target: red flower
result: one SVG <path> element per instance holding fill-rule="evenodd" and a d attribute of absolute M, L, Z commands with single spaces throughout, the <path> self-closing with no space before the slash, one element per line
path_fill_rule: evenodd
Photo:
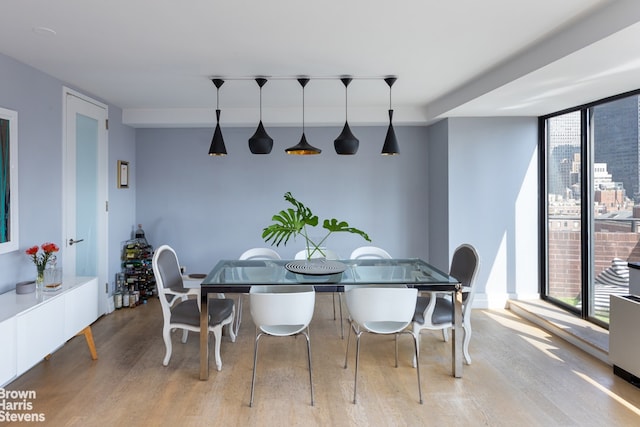
<path fill-rule="evenodd" d="M 49 263 L 55 264 L 56 258 L 53 253 L 59 251 L 59 247 L 55 243 L 47 242 L 41 245 L 40 247 L 36 246 L 31 247 L 26 250 L 25 249 L 25 253 L 30 256 L 38 271 L 40 275 Z M 40 248 L 41 248 L 43 252 L 39 253 Z"/>
<path fill-rule="evenodd" d="M 44 252 L 49 253 L 53 252 L 57 252 L 59 249 L 57 245 L 54 243 L 49 242 L 42 244 L 42 246 L 41 246 Z"/>

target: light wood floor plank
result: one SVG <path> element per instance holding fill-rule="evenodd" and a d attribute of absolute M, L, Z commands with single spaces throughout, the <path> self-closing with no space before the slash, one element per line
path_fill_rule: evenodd
<path fill-rule="evenodd" d="M 161 336 L 161 312 L 157 299 L 137 308 L 119 310 L 98 320 L 92 327 L 99 360 L 89 358 L 84 337 L 75 338 L 8 386 L 6 390 L 35 390 L 38 396 L 33 402 L 33 412 L 45 414 L 47 426 L 209 426 L 213 425 L 262 426 L 416 426 L 421 425 L 454 426 L 624 426 L 640 424 L 640 390 L 613 375 L 611 368 L 585 353 L 505 310 L 474 310 L 473 318 L 474 333 L 470 348 L 473 364 L 464 368 L 464 378 L 456 379 L 451 376 L 450 343 L 443 343 L 439 332 L 424 332 L 421 341 L 421 361 L 424 404 L 419 405 L 415 370 L 411 366 L 412 343 L 409 337 L 400 337 L 400 368 L 394 368 L 393 337 L 367 336 L 362 337 L 361 360 L 357 405 L 352 405 L 355 345 L 352 338 L 348 370 L 342 369 L 346 340 L 339 339 L 339 322 L 332 319 L 331 295 L 318 294 L 311 331 L 315 394 L 315 406 L 311 407 L 304 338 L 264 338 L 260 345 L 254 407 L 249 408 L 254 336 L 247 299 L 245 303 L 245 314 L 237 342 L 232 344 L 226 335 L 222 343 L 223 369 L 218 373 L 212 360 L 209 381 L 199 381 L 199 341 L 193 333 L 186 344 L 181 343 L 179 333 L 173 335 L 174 350 L 169 366 L 162 366 L 164 347 Z"/>

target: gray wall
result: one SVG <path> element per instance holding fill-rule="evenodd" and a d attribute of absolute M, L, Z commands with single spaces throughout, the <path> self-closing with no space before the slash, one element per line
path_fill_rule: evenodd
<path fill-rule="evenodd" d="M 229 156 L 211 157 L 207 155 L 213 129 L 139 129 L 136 136 L 137 180 L 136 218 L 142 225 L 152 245 L 168 244 L 174 247 L 188 272 L 208 272 L 219 258 L 236 258 L 249 247 L 268 246 L 261 238 L 262 229 L 270 224 L 272 215 L 290 206 L 282 197 L 287 190 L 313 210 L 321 219 L 334 217 L 368 233 L 372 239 L 372 244 L 383 247 L 396 257 L 429 257 L 427 213 L 428 192 L 426 127 L 402 127 L 396 129 L 402 152 L 401 156 L 381 156 L 380 152 L 386 131 L 385 127 L 357 127 L 352 130 L 360 140 L 360 148 L 356 156 L 338 156 L 333 149 L 333 141 L 340 132 L 340 128 L 306 128 L 308 142 L 324 151 L 318 156 L 292 156 L 284 153 L 284 149 L 297 143 L 301 133 L 300 128 L 266 128 L 275 141 L 272 153 L 268 155 L 251 155 L 246 142 L 255 129 L 243 128 L 222 128 Z M 368 243 L 359 236 L 345 233 L 331 235 L 327 245 L 346 258 L 354 248 Z M 281 256 L 290 258 L 305 245 L 302 239 L 277 248 Z"/>
<path fill-rule="evenodd" d="M 449 271 L 449 184 L 448 171 L 449 155 L 448 151 L 449 143 L 449 120 L 442 120 L 428 128 L 429 153 L 428 163 L 429 185 L 429 224 L 429 262 L 443 271 Z"/>
<path fill-rule="evenodd" d="M 121 271 L 121 250 L 123 242 L 133 237 L 133 233 L 136 226 L 135 216 L 136 196 L 136 183 L 135 174 L 129 173 L 129 188 L 117 188 L 117 170 L 118 160 L 128 161 L 131 169 L 135 170 L 136 166 L 135 147 L 135 129 L 122 124 L 122 110 L 109 106 L 109 229 L 108 237 L 109 245 L 109 282 L 113 290 L 115 286 L 115 274 Z"/>
<path fill-rule="evenodd" d="M 0 80 L 2 84 L 0 95 L 0 107 L 18 111 L 18 144 L 19 158 L 18 162 L 19 230 L 19 250 L 0 255 L 0 293 L 13 289 L 16 282 L 35 278 L 35 268 L 23 251 L 28 247 L 51 241 L 62 247 L 62 134 L 63 82 L 5 56 L 0 54 Z M 109 105 L 110 128 L 109 157 L 110 206 L 109 225 L 110 235 L 109 274 L 110 280 L 119 268 L 119 248 L 112 243 L 126 239 L 134 221 L 134 191 L 127 194 L 115 192 L 116 156 L 135 161 L 134 130 L 122 125 L 120 109 Z M 58 257 L 64 257 L 64 247 Z M 81 92 L 77 87 L 66 85 Z"/>
<path fill-rule="evenodd" d="M 448 119 L 449 145 L 448 149 L 449 211 L 449 255 L 462 243 L 472 243 L 479 252 L 481 264 L 476 283 L 478 287 L 474 305 L 484 307 L 502 307 L 508 298 L 538 298 L 538 180 L 537 119 L 529 117 L 504 117 L 500 118 L 458 118 Z"/>
<path fill-rule="evenodd" d="M 274 151 L 268 156 L 251 155 L 246 144 L 253 128 L 223 128 L 229 156 L 215 159 L 207 155 L 213 129 L 133 129 L 122 124 L 120 108 L 109 105 L 110 128 L 109 133 L 109 281 L 120 268 L 121 243 L 130 237 L 136 223 L 142 223 L 152 245 L 172 244 L 190 272 L 207 272 L 219 258 L 237 258 L 246 248 L 265 245 L 260 236 L 273 214 L 287 207 L 282 195 L 289 190 L 322 218 L 336 217 L 370 233 L 374 244 L 388 249 L 395 257 L 424 257 L 446 271 L 453 250 L 462 242 L 474 243 L 481 255 L 476 306 L 501 306 L 507 297 L 526 298 L 538 295 L 537 149 L 536 118 L 457 118 L 444 120 L 428 127 L 396 127 L 402 155 L 388 158 L 379 155 L 386 127 L 354 128 L 362 146 L 356 156 L 336 156 L 332 145 L 341 128 L 307 128 L 308 141 L 324 150 L 320 156 L 301 157 L 285 155 L 283 149 L 299 142 L 300 128 L 267 128 L 275 142 Z M 23 249 L 49 240 L 62 245 L 62 87 L 65 83 L 0 54 L 0 77 L 3 82 L 0 106 L 18 111 L 20 250 L 0 256 L 0 293 L 12 289 L 17 281 L 34 278 L 34 268 Z M 355 235 L 339 234 L 331 237 L 327 244 L 344 257 L 366 241 Z M 130 189 L 117 189 L 115 182 L 117 160 L 130 161 Z M 283 257 L 290 257 L 305 244 L 300 241 L 278 248 Z"/>

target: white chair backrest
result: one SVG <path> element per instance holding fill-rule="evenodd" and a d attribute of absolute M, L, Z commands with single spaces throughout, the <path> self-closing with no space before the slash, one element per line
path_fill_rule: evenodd
<path fill-rule="evenodd" d="M 373 246 L 363 246 L 355 249 L 350 255 L 350 259 L 391 259 L 392 257 L 388 252 L 381 248 Z"/>
<path fill-rule="evenodd" d="M 280 255 L 274 250 L 270 248 L 264 248 L 259 247 L 253 248 L 247 250 L 239 256 L 239 260 L 253 260 L 251 259 L 260 260 L 265 260 L 274 259 L 276 260 L 281 259 Z"/>
<path fill-rule="evenodd" d="M 328 260 L 338 260 L 339 258 L 336 252 L 329 249 L 324 248 L 320 248 L 320 250 L 316 250 L 312 255 L 311 258 L 325 258 Z M 296 253 L 295 258 L 297 260 L 307 259 L 308 252 L 306 248 Z M 310 249 L 313 251 L 313 248 Z"/>
<path fill-rule="evenodd" d="M 292 285 L 288 286 L 252 286 L 249 294 L 250 302 L 250 311 L 254 322 L 258 328 L 272 326 L 280 326 L 287 325 L 300 327 L 295 332 L 291 332 L 286 335 L 297 333 L 305 329 L 311 321 L 313 314 L 315 303 L 315 292 L 313 286 L 307 285 Z M 273 334 L 271 330 L 265 332 Z"/>
<path fill-rule="evenodd" d="M 272 266 L 265 265 L 264 267 L 257 266 L 243 269 L 243 277 L 256 283 L 260 283 L 269 282 L 276 279 L 277 276 L 282 273 L 280 268 L 276 268 Z M 274 250 L 270 248 L 265 248 L 260 247 L 256 248 L 253 248 L 246 251 L 239 257 L 239 260 L 254 260 L 258 261 L 263 260 L 280 260 L 281 258 L 279 254 Z"/>
<path fill-rule="evenodd" d="M 345 292 L 346 305 L 353 320 L 370 332 L 383 333 L 393 333 L 403 330 L 412 322 L 417 300 L 417 289 L 413 288 L 358 287 Z"/>
<path fill-rule="evenodd" d="M 364 267 L 358 269 L 358 277 L 362 280 L 368 281 L 372 283 L 380 282 L 380 281 L 384 282 L 390 279 L 394 271 L 387 268 L 378 267 L 373 265 Z M 355 249 L 350 255 L 350 259 L 391 259 L 392 257 L 388 252 L 381 248 L 373 246 L 363 246 Z"/>

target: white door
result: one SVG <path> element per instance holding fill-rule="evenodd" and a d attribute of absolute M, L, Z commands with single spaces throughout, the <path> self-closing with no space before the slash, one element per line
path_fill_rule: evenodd
<path fill-rule="evenodd" d="M 111 311 L 108 295 L 108 248 L 107 227 L 108 163 L 107 106 L 70 89 L 64 87 L 64 98 L 63 203 L 63 274 L 68 275 L 98 277 L 99 289 L 99 315 Z"/>

